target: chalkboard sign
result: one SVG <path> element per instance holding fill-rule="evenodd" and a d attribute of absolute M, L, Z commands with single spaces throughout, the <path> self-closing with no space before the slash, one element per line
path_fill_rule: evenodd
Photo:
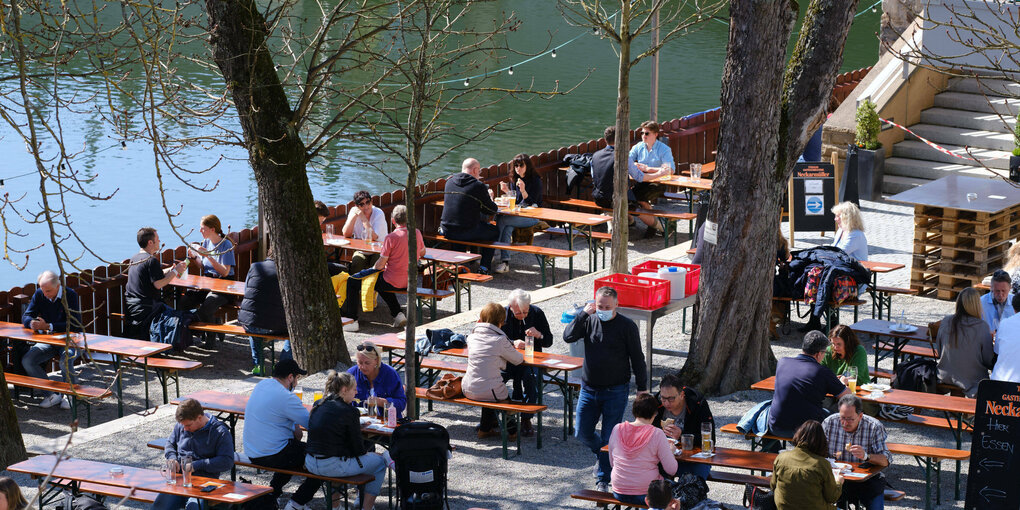
<path fill-rule="evenodd" d="M 832 163 L 812 162 L 796 164 L 793 171 L 793 211 L 796 230 L 810 232 L 835 231 L 835 218 L 831 210 L 835 202 L 836 195 L 835 188 L 835 172 Z"/>
<path fill-rule="evenodd" d="M 980 383 L 977 395 L 977 412 L 974 424 L 965 508 L 975 510 L 1020 509 L 1020 485 L 1017 474 L 1020 470 L 1020 460 L 1015 454 L 1020 442 L 1020 383 L 985 380 Z"/>

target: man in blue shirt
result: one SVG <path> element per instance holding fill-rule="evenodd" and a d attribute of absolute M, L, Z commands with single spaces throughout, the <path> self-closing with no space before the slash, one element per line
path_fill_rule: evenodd
<path fill-rule="evenodd" d="M 38 276 L 38 287 L 23 315 L 22 320 L 23 326 L 37 332 L 61 333 L 70 331 L 75 332 L 82 331 L 79 299 L 76 292 L 60 284 L 58 276 L 50 271 L 45 271 Z M 77 349 L 67 349 L 65 357 L 65 346 L 40 343 L 35 343 L 23 356 L 22 363 L 26 375 L 41 379 L 47 379 L 47 372 L 40 366 L 58 356 L 62 374 L 62 380 L 69 380 L 68 366 L 77 356 Z M 59 404 L 62 409 L 70 409 L 70 403 L 58 393 L 47 392 L 40 403 L 40 407 L 49 408 Z M 63 302 L 66 295 L 67 309 Z M 66 309 L 71 311 L 70 320 Z"/>
<path fill-rule="evenodd" d="M 210 478 L 217 478 L 234 464 L 234 447 L 229 428 L 215 417 L 206 414 L 200 403 L 194 399 L 187 399 L 180 403 L 175 412 L 176 423 L 167 441 L 164 457 L 177 473 L 187 456 L 192 458 L 193 475 Z M 197 510 L 201 508 L 199 499 L 177 495 L 159 494 L 151 506 L 155 510 L 167 510 L 185 508 L 189 510 Z"/>
<path fill-rule="evenodd" d="M 253 464 L 277 468 L 296 470 L 304 470 L 305 444 L 301 442 L 302 428 L 308 426 L 309 412 L 293 392 L 299 375 L 307 375 L 306 371 L 301 369 L 293 359 L 283 359 L 274 366 L 273 376 L 262 381 L 255 386 L 245 408 L 245 422 L 243 438 L 244 451 Z M 285 510 L 305 510 L 320 485 L 318 479 L 306 478 L 288 502 Z M 274 473 L 270 485 L 273 489 L 272 494 L 262 497 L 256 507 L 276 509 L 276 501 L 291 478 L 290 474 Z"/>
<path fill-rule="evenodd" d="M 768 417 L 768 430 L 774 435 L 788 438 L 793 436 L 797 428 L 807 420 L 823 421 L 830 413 L 822 406 L 823 399 L 828 395 L 834 395 L 838 398 L 851 392 L 831 370 L 821 364 L 829 343 L 828 338 L 819 331 L 810 331 L 805 336 L 802 343 L 802 353 L 794 357 L 782 358 L 777 364 L 774 396 Z"/>
<path fill-rule="evenodd" d="M 993 333 L 997 331 L 999 323 L 1003 320 L 1013 315 L 1014 311 L 1009 304 L 1011 300 L 1010 290 L 1011 288 L 1011 279 L 1009 273 L 1001 269 L 994 272 L 991 279 L 991 291 L 981 297 L 981 302 L 984 319 Z"/>
<path fill-rule="evenodd" d="M 653 184 L 645 181 L 672 174 L 674 167 L 674 160 L 670 148 L 664 143 L 658 140 L 659 126 L 656 122 L 650 120 L 642 123 L 640 127 L 641 141 L 633 146 L 628 155 L 628 174 L 636 183 L 631 187 L 640 207 L 651 208 L 651 202 L 663 194 L 664 189 L 662 185 Z M 651 237 L 657 233 L 661 234 L 661 227 L 654 217 L 647 215 L 638 216 L 648 227 L 645 237 Z"/>

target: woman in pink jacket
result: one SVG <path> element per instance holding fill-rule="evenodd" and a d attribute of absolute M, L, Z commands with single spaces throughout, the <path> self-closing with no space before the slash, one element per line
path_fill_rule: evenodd
<path fill-rule="evenodd" d="M 481 309 L 479 321 L 471 334 L 467 337 L 468 365 L 462 384 L 463 393 L 470 399 L 490 402 L 508 400 L 509 393 L 501 374 L 507 362 L 517 365 L 524 361 L 523 353 L 516 349 L 524 349 L 524 340 L 517 340 L 516 345 L 510 341 L 501 328 L 506 318 L 505 308 L 497 303 L 490 302 Z M 496 411 L 483 408 L 477 434 L 479 439 L 500 435 Z M 516 440 L 516 429 L 508 429 L 512 441 Z"/>
<path fill-rule="evenodd" d="M 651 481 L 662 479 L 659 470 L 660 462 L 666 473 L 675 473 L 678 466 L 673 450 L 673 446 L 662 430 L 651 425 L 659 406 L 657 400 L 649 394 L 638 394 L 631 408 L 636 419 L 632 422 L 622 422 L 613 429 L 608 446 L 611 469 L 611 484 L 614 497 L 623 502 L 644 505 L 648 486 Z"/>

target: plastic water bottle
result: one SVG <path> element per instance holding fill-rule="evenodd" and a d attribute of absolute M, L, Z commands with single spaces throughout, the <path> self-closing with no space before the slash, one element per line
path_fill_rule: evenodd
<path fill-rule="evenodd" d="M 534 359 L 534 339 L 530 336 L 526 336 L 525 341 L 525 354 L 524 356 L 526 360 L 531 361 Z"/>
<path fill-rule="evenodd" d="M 397 412 L 396 407 L 391 405 L 392 406 L 388 406 L 387 426 L 388 427 L 392 428 L 396 427 L 397 423 Z"/>

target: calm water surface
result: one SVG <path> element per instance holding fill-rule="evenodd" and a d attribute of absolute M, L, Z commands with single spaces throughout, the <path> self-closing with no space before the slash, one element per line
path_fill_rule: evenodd
<path fill-rule="evenodd" d="M 491 79 L 490 84 L 504 86 L 533 84 L 538 90 L 569 87 L 591 74 L 571 95 L 525 101 L 508 99 L 478 111 L 452 114 L 449 121 L 457 126 L 470 126 L 507 118 L 513 128 L 455 152 L 421 176 L 423 181 L 459 170 L 459 161 L 469 156 L 478 158 L 483 166 L 508 160 L 516 153 L 544 151 L 601 136 L 602 128 L 612 121 L 615 110 L 617 70 L 612 46 L 584 29 L 567 25 L 549 0 L 518 0 L 498 3 L 474 15 L 482 21 L 498 16 L 500 12 L 514 10 L 523 21 L 520 29 L 510 35 L 510 46 L 524 52 L 539 52 L 549 44 L 556 46 L 582 33 L 586 34 L 557 52 L 557 57 L 546 56 Z M 87 186 L 90 192 L 108 195 L 116 191 L 112 199 L 94 202 L 70 195 L 65 199 L 78 235 L 103 257 L 119 261 L 138 250 L 133 236 L 140 226 L 156 226 L 167 245 L 178 245 L 161 203 L 152 148 L 141 141 L 126 140 L 126 148 L 94 114 L 63 112 L 61 120 L 70 150 L 82 151 L 75 164 L 84 175 L 97 177 Z M 217 188 L 210 192 L 199 192 L 164 174 L 167 208 L 180 214 L 181 232 L 197 241 L 197 222 L 202 215 L 215 214 L 235 231 L 257 223 L 257 191 L 244 152 L 217 147 L 192 150 L 177 157 L 184 167 L 203 168 L 223 158 L 212 171 L 194 178 L 196 186 Z M 658 119 L 666 120 L 716 107 L 719 103 L 719 90 L 728 26 L 712 20 L 700 30 L 670 43 L 661 51 Z M 334 148 L 341 156 L 308 171 L 313 194 L 330 205 L 348 201 L 355 190 L 366 189 L 375 195 L 396 188 L 379 170 L 356 162 L 365 160 L 384 161 L 383 157 L 355 140 Z M 39 179 L 35 176 L 8 178 L 33 171 L 34 165 L 19 138 L 7 128 L 0 132 L 0 178 L 7 178 L 4 191 L 12 197 L 27 196 L 18 207 L 34 211 L 39 200 Z M 47 230 L 8 216 L 8 223 L 30 237 L 23 239 L 8 238 L 9 247 L 22 250 L 44 243 L 45 247 L 32 253 L 25 270 L 19 272 L 4 261 L 0 268 L 0 289 L 32 281 L 39 271 L 56 266 Z M 867 12 L 856 18 L 844 57 L 844 71 L 872 65 L 878 52 L 874 34 L 878 30 L 879 14 L 866 10 L 867 2 L 858 8 Z M 635 67 L 631 80 L 632 124 L 649 118 L 649 59 Z M 221 78 L 205 69 L 182 67 L 181 72 L 195 82 L 221 87 Z M 102 263 L 71 240 L 62 244 L 72 257 L 81 255 L 80 267 L 91 267 Z M 383 162 L 393 175 L 402 180 L 398 164 Z M 519 56 L 508 56 L 505 65 L 525 59 Z M 19 264 L 25 261 L 12 253 Z"/>

